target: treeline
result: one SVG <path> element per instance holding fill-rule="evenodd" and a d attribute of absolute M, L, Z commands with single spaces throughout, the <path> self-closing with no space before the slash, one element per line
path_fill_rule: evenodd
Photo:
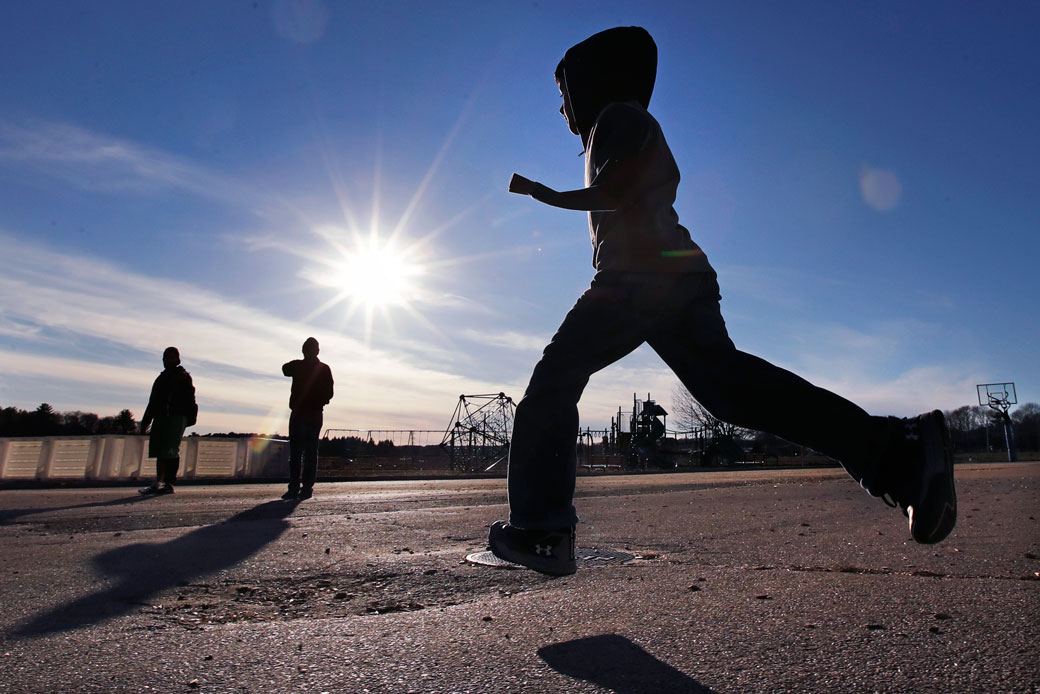
<path fill-rule="evenodd" d="M 138 423 L 129 409 L 124 409 L 116 415 L 103 417 L 93 413 L 79 411 L 57 412 L 47 403 L 43 403 L 34 410 L 23 410 L 13 407 L 0 408 L 0 437 L 75 436 L 109 434 L 125 435 L 138 432 Z M 967 452 L 1005 448 L 1003 424 L 1001 414 L 987 406 L 965 406 L 944 412 L 956 451 Z M 350 458 L 391 455 L 396 447 L 392 440 L 374 441 L 352 436 L 321 440 L 319 451 L 321 455 Z M 1040 403 L 1024 403 L 1010 414 L 1017 449 L 1025 451 L 1040 451 Z M 767 434 L 729 431 L 729 436 L 745 440 L 750 452 L 771 455 L 798 455 L 806 450 Z M 702 413 L 694 423 L 711 429 L 707 413 Z M 225 437 L 254 436 L 232 433 L 207 435 Z"/>
<path fill-rule="evenodd" d="M 392 440 L 374 441 L 351 436 L 352 437 L 340 437 L 329 439 L 322 439 L 319 443 L 319 455 L 326 456 L 335 456 L 345 458 L 368 457 L 386 457 L 392 455 L 395 449 L 395 445 Z"/>
<path fill-rule="evenodd" d="M 744 452 L 765 457 L 805 456 L 810 451 L 768 434 L 734 426 L 713 417 L 683 386 L 677 386 L 673 391 L 673 417 L 679 428 L 684 431 L 703 430 L 713 442 L 728 441 L 740 447 L 729 456 L 739 456 Z M 967 405 L 944 412 L 955 450 L 960 453 L 971 453 L 1006 449 L 1003 414 L 987 406 Z M 1018 406 L 1009 416 L 1017 451 L 1040 452 L 1040 404 L 1030 402 Z"/>
<path fill-rule="evenodd" d="M 356 457 L 391 456 L 396 449 L 392 440 L 385 440 L 377 442 L 356 437 L 338 437 L 319 439 L 319 455 L 323 456 L 352 458 Z M 266 437 L 287 440 L 289 435 L 245 433 L 229 432 L 197 435 L 201 437 L 237 438 L 250 437 Z M 191 436 L 197 436 L 194 432 Z"/>
<path fill-rule="evenodd" d="M 965 406 L 944 412 L 948 424 L 955 449 L 961 452 L 966 452 L 1004 449 L 1006 445 L 1004 437 L 1003 418 L 1001 414 L 991 408 L 982 406 Z M 1016 448 L 1021 451 L 1040 451 L 1040 403 L 1025 403 L 1010 413 Z"/>
<path fill-rule="evenodd" d="M 26 410 L 10 407 L 0 409 L 0 437 L 77 436 L 85 436 L 111 434 L 124 435 L 137 433 L 140 426 L 129 409 L 122 410 L 118 415 L 103 417 L 96 414 L 79 411 L 56 412 L 49 403 L 43 403 L 34 410 Z M 356 457 L 391 456 L 396 448 L 392 440 L 375 441 L 354 437 L 342 437 L 330 439 L 321 439 L 318 452 L 323 456 Z M 270 436 L 274 438 L 289 438 L 285 436 L 263 434 L 228 432 L 200 435 L 204 437 L 235 438 L 259 436 Z M 201 436 L 192 432 L 191 436 Z"/>
<path fill-rule="evenodd" d="M 108 434 L 131 434 L 137 432 L 138 424 L 129 408 L 122 410 L 118 415 L 103 417 L 93 413 L 77 411 L 67 412 L 57 412 L 47 403 L 43 403 L 31 411 L 10 407 L 0 409 L 0 436 L 10 437 L 59 436 L 74 436 Z"/>

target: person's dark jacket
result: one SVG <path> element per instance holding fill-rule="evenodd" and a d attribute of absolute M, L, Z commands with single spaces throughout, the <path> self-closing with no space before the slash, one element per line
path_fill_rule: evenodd
<path fill-rule="evenodd" d="M 330 367 L 316 358 L 306 358 L 288 362 L 282 366 L 283 375 L 292 378 L 292 383 L 289 404 L 291 411 L 298 413 L 321 413 L 324 407 L 333 398 L 333 379 Z"/>
<path fill-rule="evenodd" d="M 198 409 L 195 397 L 195 389 L 190 375 L 181 365 L 164 369 L 154 381 L 146 410 L 142 418 L 142 424 L 145 429 L 155 418 L 163 416 L 185 416 L 188 426 L 194 425 L 197 419 Z"/>

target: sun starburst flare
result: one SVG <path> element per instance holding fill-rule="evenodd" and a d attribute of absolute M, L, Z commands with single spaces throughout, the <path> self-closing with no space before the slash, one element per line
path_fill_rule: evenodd
<path fill-rule="evenodd" d="M 400 309 L 415 313 L 412 304 L 422 300 L 422 282 L 426 269 L 420 244 L 401 246 L 391 238 L 384 238 L 376 231 L 363 235 L 325 227 L 318 232 L 330 245 L 323 257 L 311 257 L 312 266 L 304 270 L 305 277 L 315 285 L 333 290 L 333 296 L 304 319 L 309 320 L 337 306 L 345 307 L 345 321 L 359 313 L 364 315 L 366 337 L 370 337 L 374 316 L 378 313 L 389 320 L 391 309 Z"/>
<path fill-rule="evenodd" d="M 344 253 L 344 257 L 338 260 L 321 276 L 315 279 L 321 284 L 336 289 L 341 297 L 360 307 L 371 309 L 405 304 L 414 298 L 423 269 L 407 252 L 397 248 L 390 242 L 384 242 L 377 237 L 371 237 L 355 248 Z"/>

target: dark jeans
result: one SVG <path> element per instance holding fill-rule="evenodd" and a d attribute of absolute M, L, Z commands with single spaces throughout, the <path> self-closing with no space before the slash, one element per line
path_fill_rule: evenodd
<path fill-rule="evenodd" d="M 157 475 L 157 484 L 166 484 L 170 486 L 174 486 L 179 468 L 179 457 L 173 458 L 157 459 L 156 463 Z"/>
<path fill-rule="evenodd" d="M 318 443 L 323 422 L 323 416 L 321 412 L 316 413 L 294 412 L 290 415 L 289 426 L 289 437 L 290 445 L 289 468 L 290 475 L 289 488 L 293 490 L 303 489 L 311 489 L 314 485 L 317 467 Z"/>
<path fill-rule="evenodd" d="M 768 432 L 838 459 L 855 479 L 875 495 L 878 475 L 871 448 L 887 424 L 885 418 L 873 417 L 852 403 L 762 359 L 737 350 L 728 335 L 719 307 L 720 296 L 715 272 L 679 275 L 600 273 L 568 313 L 535 368 L 524 397 L 516 408 L 508 470 L 510 522 L 520 528 L 564 528 L 578 521 L 573 502 L 576 474 L 576 437 L 579 424 L 577 404 L 590 376 L 647 342 L 668 365 L 697 401 L 717 418 L 742 427 Z"/>

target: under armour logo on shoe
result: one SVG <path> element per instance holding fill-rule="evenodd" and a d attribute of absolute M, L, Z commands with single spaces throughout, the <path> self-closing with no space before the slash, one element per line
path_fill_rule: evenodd
<path fill-rule="evenodd" d="M 919 436 L 917 432 L 917 424 L 916 420 L 915 422 L 909 422 L 905 423 L 905 438 L 909 440 L 918 440 Z"/>
<path fill-rule="evenodd" d="M 547 545 L 535 544 L 534 546 L 536 555 L 544 555 L 548 557 L 552 556 L 552 545 Z"/>

